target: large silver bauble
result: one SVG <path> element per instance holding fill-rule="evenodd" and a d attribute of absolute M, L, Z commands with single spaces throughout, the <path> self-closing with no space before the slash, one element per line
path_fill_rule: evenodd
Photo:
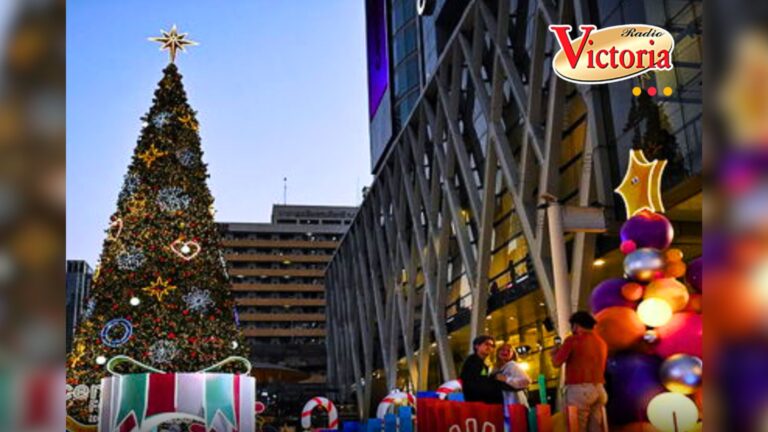
<path fill-rule="evenodd" d="M 665 264 L 664 256 L 660 251 L 650 248 L 641 248 L 627 255 L 624 260 L 624 271 L 626 276 L 634 280 L 641 282 L 650 282 L 658 272 L 663 271 Z"/>
<path fill-rule="evenodd" d="M 701 387 L 703 374 L 703 363 L 701 359 L 697 357 L 684 354 L 676 354 L 668 358 L 663 362 L 659 372 L 662 384 L 670 391 L 687 395 L 693 393 Z"/>

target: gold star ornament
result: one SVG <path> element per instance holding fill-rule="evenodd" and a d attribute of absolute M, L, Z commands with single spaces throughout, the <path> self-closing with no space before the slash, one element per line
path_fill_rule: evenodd
<path fill-rule="evenodd" d="M 142 199 L 132 198 L 127 204 L 129 211 L 131 216 L 137 217 L 141 215 L 145 211 L 146 207 L 146 199 Z"/>
<path fill-rule="evenodd" d="M 161 29 L 162 36 L 149 38 L 150 41 L 161 43 L 161 50 L 168 50 L 170 55 L 170 62 L 175 63 L 177 51 L 185 52 L 187 46 L 196 46 L 199 44 L 191 40 L 187 39 L 188 33 L 179 33 L 175 24 L 169 32 Z"/>
<path fill-rule="evenodd" d="M 193 119 L 191 113 L 186 115 L 178 118 L 180 122 L 189 128 L 196 131 L 198 130 L 198 126 L 197 122 Z"/>
<path fill-rule="evenodd" d="M 177 289 L 177 287 L 173 285 L 170 285 L 170 281 L 163 280 L 159 275 L 155 282 L 150 285 L 141 289 L 146 292 L 150 295 L 155 297 L 160 302 L 162 302 L 165 295 L 169 294 L 172 291 Z"/>
<path fill-rule="evenodd" d="M 70 357 L 70 366 L 75 367 L 81 360 L 85 353 L 85 345 L 83 342 L 79 342 L 75 347 Z"/>
<path fill-rule="evenodd" d="M 663 172 L 667 164 L 667 160 L 658 160 L 648 161 L 642 150 L 631 150 L 626 174 L 621 184 L 614 190 L 623 198 L 627 212 L 627 219 L 644 210 L 663 213 L 664 209 L 661 194 L 661 183 Z"/>
<path fill-rule="evenodd" d="M 151 144 L 150 149 L 147 150 L 139 154 L 138 157 L 145 163 L 148 168 L 150 168 L 153 162 L 163 156 L 167 156 L 167 152 L 162 151 L 158 150 L 154 144 Z"/>

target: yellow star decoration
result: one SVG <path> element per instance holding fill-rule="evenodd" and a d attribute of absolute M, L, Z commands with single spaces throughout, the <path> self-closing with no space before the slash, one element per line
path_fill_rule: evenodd
<path fill-rule="evenodd" d="M 70 362 L 70 367 L 75 367 L 81 360 L 85 353 L 85 345 L 83 342 L 79 342 L 75 347 L 71 355 Z"/>
<path fill-rule="evenodd" d="M 132 198 L 127 204 L 131 216 L 137 216 L 141 215 L 144 211 L 146 207 L 146 199 L 140 199 Z"/>
<path fill-rule="evenodd" d="M 175 63 L 177 51 L 186 52 L 186 46 L 196 46 L 198 43 L 187 39 L 188 34 L 186 33 L 179 34 L 176 25 L 173 26 L 170 32 L 161 29 L 162 37 L 152 37 L 148 39 L 151 41 L 162 43 L 161 50 L 168 50 L 170 55 L 170 62 Z"/>
<path fill-rule="evenodd" d="M 156 160 L 163 156 L 167 155 L 168 153 L 163 151 L 159 151 L 152 143 L 149 149 L 141 153 L 137 156 L 145 163 L 148 168 L 151 167 L 152 163 Z"/>
<path fill-rule="evenodd" d="M 155 296 L 159 302 L 163 302 L 163 297 L 168 294 L 172 291 L 177 289 L 177 287 L 169 284 L 169 281 L 165 281 L 160 277 L 158 276 L 157 280 L 150 285 L 141 289 L 146 292 L 150 295 Z"/>
<path fill-rule="evenodd" d="M 100 265 L 97 265 L 92 276 L 92 283 L 96 283 L 98 281 L 100 273 L 101 267 L 100 269 Z"/>
<path fill-rule="evenodd" d="M 648 161 L 641 150 L 631 150 L 626 174 L 621 184 L 614 190 L 624 199 L 628 219 L 643 210 L 648 210 L 652 212 L 665 212 L 661 196 L 661 183 L 663 172 L 667 164 L 667 160 L 660 160 Z"/>
<path fill-rule="evenodd" d="M 197 131 L 199 127 L 198 128 L 198 123 L 192 118 L 191 114 L 187 114 L 187 115 L 183 117 L 179 117 L 179 121 L 186 126 L 193 130 Z"/>

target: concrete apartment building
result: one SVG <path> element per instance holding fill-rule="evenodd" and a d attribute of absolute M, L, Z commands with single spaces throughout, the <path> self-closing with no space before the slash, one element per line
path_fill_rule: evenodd
<path fill-rule="evenodd" d="M 240 327 L 251 348 L 251 359 L 260 382 L 260 389 L 268 388 L 270 384 L 279 385 L 284 394 L 286 383 L 292 381 L 302 386 L 322 387 L 326 381 L 326 329 L 324 272 L 327 265 L 357 211 L 355 207 L 292 205 L 274 205 L 270 223 L 219 223 L 222 236 L 222 247 L 237 305 Z M 293 393 L 302 393 L 294 385 Z"/>

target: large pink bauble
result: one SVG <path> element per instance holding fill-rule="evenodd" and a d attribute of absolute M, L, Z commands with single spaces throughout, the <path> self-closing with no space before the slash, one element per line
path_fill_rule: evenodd
<path fill-rule="evenodd" d="M 689 312 L 681 312 L 673 315 L 669 323 L 656 329 L 658 336 L 658 342 L 655 346 L 655 353 L 659 356 L 665 359 L 676 354 L 685 354 L 703 358 L 703 325 L 702 316 L 698 314 Z"/>

